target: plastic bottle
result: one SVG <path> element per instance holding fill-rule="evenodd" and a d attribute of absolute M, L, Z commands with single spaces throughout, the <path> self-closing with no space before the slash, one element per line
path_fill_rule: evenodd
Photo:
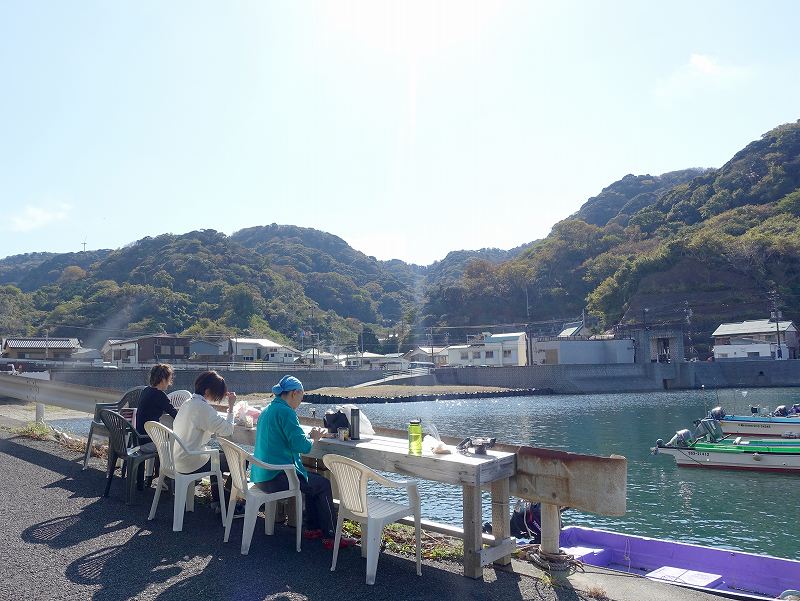
<path fill-rule="evenodd" d="M 420 419 L 414 419 L 409 421 L 408 432 L 409 455 L 422 456 L 422 428 Z"/>

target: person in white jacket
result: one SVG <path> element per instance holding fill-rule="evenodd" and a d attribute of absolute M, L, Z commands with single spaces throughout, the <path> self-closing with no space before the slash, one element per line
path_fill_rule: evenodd
<path fill-rule="evenodd" d="M 236 400 L 236 393 L 227 391 L 225 380 L 215 371 L 207 371 L 200 374 L 195 382 L 195 393 L 189 400 L 182 404 L 174 420 L 173 430 L 190 451 L 198 451 L 204 448 L 213 435 L 232 436 L 234 429 L 234 415 L 232 410 Z M 211 454 L 187 455 L 179 445 L 175 445 L 174 450 L 175 468 L 182 473 L 193 473 L 206 471 L 211 468 Z M 227 415 L 224 419 L 208 402 L 221 403 L 223 399 L 227 399 L 228 407 Z M 212 476 L 211 489 L 213 502 L 219 503 L 217 484 Z M 228 472 L 224 454 L 220 453 L 221 472 Z"/>

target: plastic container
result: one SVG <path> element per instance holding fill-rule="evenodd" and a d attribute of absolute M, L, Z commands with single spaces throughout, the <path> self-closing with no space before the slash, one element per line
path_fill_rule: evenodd
<path fill-rule="evenodd" d="M 409 422 L 408 431 L 408 435 L 409 455 L 420 456 L 422 455 L 422 441 L 423 439 L 421 421 L 420 419 L 414 419 Z"/>

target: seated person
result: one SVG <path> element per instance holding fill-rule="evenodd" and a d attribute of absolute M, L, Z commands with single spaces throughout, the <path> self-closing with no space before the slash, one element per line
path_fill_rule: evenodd
<path fill-rule="evenodd" d="M 171 366 L 166 364 L 157 364 L 150 369 L 149 384 L 141 393 L 136 415 L 136 431 L 143 436 L 147 436 L 144 425 L 147 421 L 158 421 L 165 412 L 174 419 L 178 411 L 171 405 L 165 391 L 173 382 L 173 370 Z"/>
<path fill-rule="evenodd" d="M 194 384 L 195 394 L 180 407 L 174 420 L 173 430 L 190 451 L 203 450 L 213 435 L 230 436 L 234 431 L 234 416 L 232 409 L 236 401 L 236 393 L 227 391 L 225 380 L 215 371 L 205 371 L 199 375 Z M 211 454 L 195 455 L 187 455 L 181 446 L 176 444 L 174 448 L 175 467 L 181 474 L 198 473 L 211 469 Z M 227 419 L 220 416 L 208 402 L 220 403 L 223 399 L 227 399 L 228 406 Z M 218 504 L 220 500 L 215 476 L 211 480 L 212 501 Z M 224 453 L 219 453 L 221 472 L 227 472 L 228 468 Z M 225 486 L 229 489 L 229 482 Z"/>
<path fill-rule="evenodd" d="M 296 413 L 304 394 L 303 385 L 296 377 L 286 375 L 272 388 L 275 398 L 262 413 L 258 421 L 254 454 L 257 459 L 272 464 L 294 464 L 298 477 L 301 490 L 308 499 L 306 506 L 307 530 L 303 533 L 306 538 L 323 538 L 323 544 L 332 549 L 336 520 L 330 481 L 316 473 L 308 473 L 302 463 L 300 455 L 309 452 L 313 444 L 323 436 L 321 428 L 313 428 L 308 438 L 300 425 Z M 286 490 L 290 487 L 285 472 L 268 470 L 254 464 L 251 469 L 251 480 L 259 489 L 269 493 Z M 355 541 L 343 537 L 341 546 L 351 546 Z"/>

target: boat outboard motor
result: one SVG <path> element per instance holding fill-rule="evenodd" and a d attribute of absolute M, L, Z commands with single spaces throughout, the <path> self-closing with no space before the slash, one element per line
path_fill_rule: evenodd
<path fill-rule="evenodd" d="M 759 407 L 757 406 L 753 406 L 751 405 L 750 407 L 751 415 L 757 415 L 759 412 Z"/>
<path fill-rule="evenodd" d="M 788 415 L 788 411 L 786 406 L 785 405 L 781 405 L 777 407 L 773 413 L 773 417 L 787 417 Z"/>
<path fill-rule="evenodd" d="M 691 432 L 691 431 L 687 429 L 682 429 L 684 430 L 677 431 L 674 437 L 668 442 L 667 446 L 673 447 L 677 446 L 678 447 L 686 448 L 691 445 L 694 441 L 694 437 Z"/>
<path fill-rule="evenodd" d="M 718 421 L 712 418 L 705 418 L 701 420 L 698 430 L 698 434 L 699 436 L 701 431 L 708 436 L 709 441 L 716 442 L 724 438 L 724 434 Z"/>
<path fill-rule="evenodd" d="M 792 409 L 791 407 L 790 413 L 796 414 L 800 414 L 800 404 L 793 404 Z"/>
<path fill-rule="evenodd" d="M 718 406 L 712 409 L 709 414 L 711 418 L 718 421 L 723 419 L 727 416 L 723 408 Z"/>

